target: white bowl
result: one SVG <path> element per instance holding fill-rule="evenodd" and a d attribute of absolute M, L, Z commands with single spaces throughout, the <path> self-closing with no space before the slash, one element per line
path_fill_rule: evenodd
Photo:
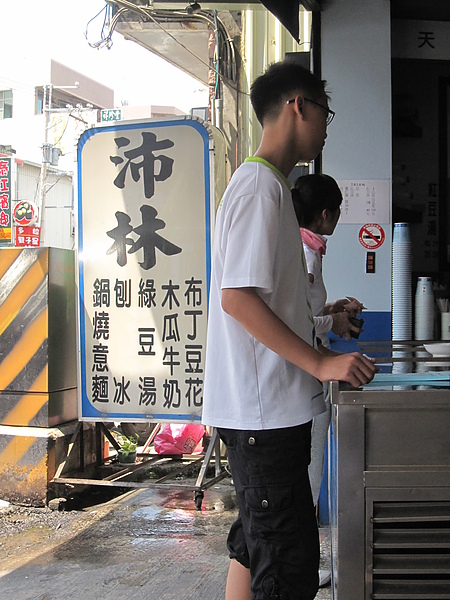
<path fill-rule="evenodd" d="M 442 342 L 443 343 L 436 343 L 424 344 L 425 350 L 434 356 L 432 357 L 446 357 L 450 356 L 450 342 L 446 343 Z"/>

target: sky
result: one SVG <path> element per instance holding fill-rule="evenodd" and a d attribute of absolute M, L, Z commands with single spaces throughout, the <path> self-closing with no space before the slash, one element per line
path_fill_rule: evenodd
<path fill-rule="evenodd" d="M 97 49 L 88 46 L 100 40 L 104 14 L 105 0 L 12 0 L 2 3 L 0 27 L 0 36 L 3 60 L 7 57 L 7 50 L 12 50 L 16 56 L 20 55 L 32 65 L 31 57 L 49 57 L 115 90 L 115 104 L 119 107 L 124 100 L 131 106 L 153 105 L 164 105 L 173 106 L 188 113 L 191 107 L 207 106 L 208 98 L 206 87 L 201 83 L 135 43 L 124 39 L 119 33 L 115 32 L 112 37 L 113 44 L 110 49 L 104 48 Z M 87 27 L 88 40 L 85 36 Z"/>

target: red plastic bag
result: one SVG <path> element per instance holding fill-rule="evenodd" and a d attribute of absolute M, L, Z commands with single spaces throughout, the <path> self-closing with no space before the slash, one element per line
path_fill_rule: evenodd
<path fill-rule="evenodd" d="M 169 455 L 192 454 L 194 451 L 201 452 L 201 448 L 197 449 L 198 444 L 202 439 L 205 432 L 205 426 L 197 424 L 165 424 L 160 431 L 155 437 L 154 442 L 154 447 L 156 452 L 161 455 Z"/>

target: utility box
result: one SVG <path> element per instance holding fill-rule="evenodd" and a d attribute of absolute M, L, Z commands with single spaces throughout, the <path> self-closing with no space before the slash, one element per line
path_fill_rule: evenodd
<path fill-rule="evenodd" d="M 58 445 L 63 455 L 63 441 L 77 425 L 77 371 L 74 251 L 42 247 L 38 248 L 0 248 L 0 487 L 3 499 L 41 505 L 46 500 L 48 483 L 54 475 L 58 462 Z"/>

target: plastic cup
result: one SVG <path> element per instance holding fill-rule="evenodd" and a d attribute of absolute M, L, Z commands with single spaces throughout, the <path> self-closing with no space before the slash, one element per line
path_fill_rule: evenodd
<path fill-rule="evenodd" d="M 441 339 L 444 340 L 450 340 L 450 312 L 442 312 L 441 315 Z"/>
<path fill-rule="evenodd" d="M 410 234 L 409 223 L 403 223 L 395 223 L 394 225 L 393 238 L 393 242 L 410 242 Z"/>

